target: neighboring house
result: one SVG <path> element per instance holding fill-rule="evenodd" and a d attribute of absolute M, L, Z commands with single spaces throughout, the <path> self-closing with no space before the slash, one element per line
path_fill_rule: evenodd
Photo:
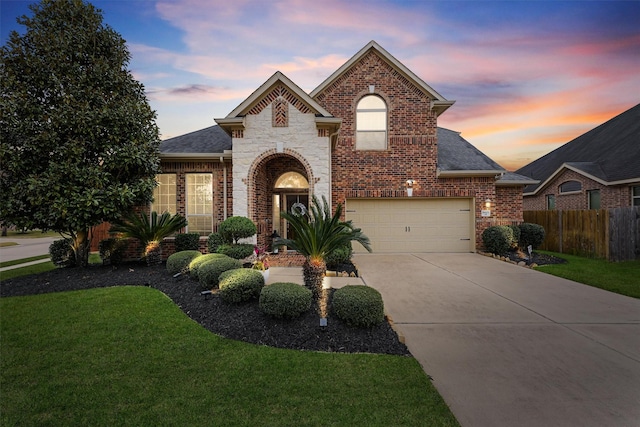
<path fill-rule="evenodd" d="M 162 174 L 158 178 L 153 209 L 183 214 L 189 221 L 188 231 L 207 235 L 228 216 L 246 216 L 258 225 L 258 245 L 269 245 L 274 231 L 281 236 L 292 237 L 280 212 L 284 210 L 298 212 L 307 209 L 312 195 L 327 199 L 334 210 L 338 203 L 344 204 L 344 219 L 353 221 L 370 238 L 375 252 L 471 252 L 479 245 L 481 232 L 489 225 L 522 222 L 522 188 L 537 181 L 506 171 L 462 138 L 459 133 L 437 127 L 437 118 L 455 102 L 444 98 L 376 43 L 372 41 L 310 93 L 306 93 L 279 71 L 273 75 L 226 117 L 214 119 L 218 125 L 163 141 L 161 145 Z"/>
<path fill-rule="evenodd" d="M 524 187 L 524 210 L 564 210 L 607 209 L 632 206 L 640 206 L 640 104 L 637 105 L 520 169 L 516 173 L 538 180 L 540 183 Z"/>

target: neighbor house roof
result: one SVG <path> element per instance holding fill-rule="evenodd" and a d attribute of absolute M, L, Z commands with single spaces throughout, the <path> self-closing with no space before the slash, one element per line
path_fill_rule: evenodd
<path fill-rule="evenodd" d="M 160 145 L 160 154 L 162 158 L 182 158 L 221 157 L 230 157 L 230 151 L 232 147 L 232 142 L 231 137 L 219 126 L 215 125 L 210 127 L 172 138 L 162 141 Z"/>
<path fill-rule="evenodd" d="M 460 136 L 460 133 L 451 130 L 437 127 L 438 147 L 438 177 L 445 177 L 476 176 L 482 175 L 487 176 L 492 176 L 499 175 L 507 171 Z"/>
<path fill-rule="evenodd" d="M 432 99 L 432 107 L 436 112 L 438 116 L 456 102 L 447 100 L 383 48 L 376 42 L 372 40 L 366 45 L 311 92 L 310 96 L 314 98 L 321 92 L 331 84 L 369 52 L 374 50 L 384 60 L 397 70 L 401 74 L 419 88 Z"/>
<path fill-rule="evenodd" d="M 567 143 L 515 172 L 540 181 L 539 184 L 527 186 L 524 191 L 525 195 L 532 195 L 545 187 L 553 178 L 566 169 L 575 171 L 605 185 L 613 185 L 631 182 L 640 181 L 640 103 L 606 122 Z"/>

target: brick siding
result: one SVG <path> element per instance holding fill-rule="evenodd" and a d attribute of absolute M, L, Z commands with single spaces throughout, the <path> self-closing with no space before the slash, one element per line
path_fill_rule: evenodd
<path fill-rule="evenodd" d="M 601 203 L 600 209 L 611 209 L 621 207 L 626 207 L 631 205 L 631 186 L 627 185 L 608 186 L 604 185 L 570 169 L 565 169 L 560 173 L 543 189 L 535 196 L 525 196 L 523 204 L 524 210 L 547 210 L 546 195 L 555 195 L 556 210 L 579 210 L 588 209 L 588 196 L 587 192 L 590 190 L 600 190 Z M 563 183 L 568 181 L 577 181 L 581 183 L 581 191 L 567 194 L 561 194 L 558 187 Z"/>

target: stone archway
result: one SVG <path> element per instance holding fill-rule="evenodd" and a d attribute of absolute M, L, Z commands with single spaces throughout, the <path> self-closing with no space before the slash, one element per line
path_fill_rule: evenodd
<path fill-rule="evenodd" d="M 314 177 L 308 162 L 297 153 L 291 150 L 286 150 L 280 153 L 274 150 L 264 153 L 255 160 L 249 171 L 247 186 L 248 217 L 256 223 L 258 229 L 257 238 L 258 246 L 271 248 L 271 235 L 275 229 L 282 230 L 282 226 L 274 223 L 274 196 L 282 197 L 281 194 L 299 194 L 306 193 L 308 201 L 313 193 Z M 277 179 L 287 172 L 295 172 L 305 178 L 308 183 L 308 189 L 275 190 L 275 186 Z"/>

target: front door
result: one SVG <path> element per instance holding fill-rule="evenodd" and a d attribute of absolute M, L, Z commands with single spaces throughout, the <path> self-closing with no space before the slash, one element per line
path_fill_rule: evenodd
<path fill-rule="evenodd" d="M 305 214 L 308 209 L 308 204 L 309 200 L 308 193 L 300 194 L 285 194 L 285 201 L 286 211 L 291 214 L 296 215 Z M 288 221 L 285 221 L 285 238 L 291 239 L 295 239 L 295 232 L 289 226 Z"/>

